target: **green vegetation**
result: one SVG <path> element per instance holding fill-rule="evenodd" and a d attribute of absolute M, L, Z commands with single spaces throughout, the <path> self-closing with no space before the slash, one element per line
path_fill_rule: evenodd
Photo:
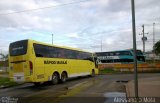
<path fill-rule="evenodd" d="M 152 60 L 146 60 L 146 63 L 151 64 L 153 64 L 154 60 L 153 62 L 153 58 Z M 155 63 L 160 63 L 160 60 L 155 60 Z"/>
<path fill-rule="evenodd" d="M 102 70 L 99 70 L 99 74 L 128 74 L 128 73 L 133 73 L 134 72 L 134 70 L 130 71 L 129 70 L 124 70 L 122 69 L 120 70 L 120 69 L 119 70 L 117 69 L 117 70 L 115 70 L 111 68 L 106 68 Z M 138 71 L 138 73 L 160 73 L 160 69 L 153 69 L 153 70 L 150 70 L 150 69 L 149 70 L 143 70 L 144 71 L 140 70 Z M 122 71 L 123 70 L 123 71 Z"/>
<path fill-rule="evenodd" d="M 160 39 L 156 44 L 155 42 L 154 49 L 153 51 L 158 55 L 160 54 Z"/>
<path fill-rule="evenodd" d="M 3 74 L 8 74 L 8 71 L 0 71 L 0 75 Z"/>
<path fill-rule="evenodd" d="M 151 70 L 143 71 L 139 71 L 139 73 L 160 73 L 160 70 L 156 69 L 155 70 Z"/>
<path fill-rule="evenodd" d="M 110 73 L 117 73 L 119 71 L 116 71 L 110 68 L 105 68 L 105 69 L 98 71 L 101 73 L 99 74 Z"/>
<path fill-rule="evenodd" d="M 0 88 L 7 87 L 9 87 L 18 85 L 18 83 L 10 81 L 9 78 L 5 77 L 0 77 Z"/>
<path fill-rule="evenodd" d="M 4 54 L 0 53 L 0 60 L 3 60 L 1 61 L 0 62 L 0 67 L 7 67 L 8 65 L 8 54 Z"/>
<path fill-rule="evenodd" d="M 104 69 L 99 71 L 100 74 L 113 74 L 126 73 L 131 73 L 131 71 L 125 71 L 115 70 L 111 68 L 106 68 Z"/>
<path fill-rule="evenodd" d="M 4 61 L 8 60 L 8 54 L 5 55 L 5 54 L 0 53 L 1 59 L 5 60 Z"/>

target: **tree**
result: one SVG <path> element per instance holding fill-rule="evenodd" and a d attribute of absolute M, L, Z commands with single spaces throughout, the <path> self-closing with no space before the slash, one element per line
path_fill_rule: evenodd
<path fill-rule="evenodd" d="M 160 40 L 157 42 L 156 42 L 153 48 L 153 50 L 155 53 L 155 54 L 159 55 L 160 53 Z"/>
<path fill-rule="evenodd" d="M 4 54 L 0 53 L 1 58 L 0 59 L 4 60 L 5 61 L 9 60 L 8 59 L 8 54 Z"/>
<path fill-rule="evenodd" d="M 0 53 L 0 58 L 2 61 L 2 66 L 6 67 L 7 65 L 8 67 L 8 54 L 4 54 Z"/>

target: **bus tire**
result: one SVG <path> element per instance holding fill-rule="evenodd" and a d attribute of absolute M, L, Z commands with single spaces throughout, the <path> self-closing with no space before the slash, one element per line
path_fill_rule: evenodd
<path fill-rule="evenodd" d="M 67 77 L 67 73 L 65 72 L 64 71 L 61 75 L 61 81 L 62 83 L 66 82 Z"/>
<path fill-rule="evenodd" d="M 95 71 L 96 70 L 92 69 L 92 73 L 91 76 L 94 77 L 95 75 Z"/>
<path fill-rule="evenodd" d="M 58 73 L 54 73 L 52 76 L 52 81 L 51 79 L 52 84 L 55 84 L 53 85 L 58 84 L 59 80 L 59 76 Z"/>
<path fill-rule="evenodd" d="M 36 86 L 40 86 L 42 84 L 39 82 L 34 82 L 35 87 Z"/>

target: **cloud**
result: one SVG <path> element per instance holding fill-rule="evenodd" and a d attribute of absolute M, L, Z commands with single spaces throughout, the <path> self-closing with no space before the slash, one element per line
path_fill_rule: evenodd
<path fill-rule="evenodd" d="M 78 2 L 79 0 L 74 1 L 72 0 L 28 0 L 24 1 L 20 0 L 2 0 L 0 4 L 0 39 L 2 39 L 0 46 L 4 46 L 3 49 L 7 50 L 9 43 L 14 41 L 23 39 L 27 39 L 27 38 L 48 43 L 51 43 L 51 34 L 54 34 L 54 43 L 58 45 L 62 45 L 80 48 L 82 49 L 94 51 L 101 51 L 101 41 L 102 39 L 103 50 L 106 51 L 116 50 L 123 49 L 132 48 L 132 31 L 131 8 L 131 4 L 130 0 L 86 0 L 86 1 L 68 5 L 63 5 L 62 4 L 73 2 Z M 150 0 L 135 0 L 136 15 L 137 35 L 137 48 L 142 50 L 142 45 L 141 36 L 137 34 L 142 32 L 141 24 L 151 24 L 151 26 L 145 26 L 145 32 L 150 32 L 147 36 L 149 40 L 146 42 L 146 46 L 147 50 L 152 50 L 152 24 L 153 22 L 157 23 L 159 19 L 155 19 L 160 17 L 159 11 L 160 9 L 160 1 Z M 18 13 L 6 15 L 1 15 L 1 14 L 14 12 L 17 11 L 29 10 L 39 8 L 48 7 L 51 6 L 56 6 L 58 7 L 42 9 L 37 10 L 29 12 Z M 156 29 L 156 36 L 159 40 L 160 38 L 158 35 L 159 31 Z M 155 26 L 158 27 L 158 25 Z"/>
<path fill-rule="evenodd" d="M 69 34 L 68 37 L 73 38 L 80 38 L 78 34 Z"/>

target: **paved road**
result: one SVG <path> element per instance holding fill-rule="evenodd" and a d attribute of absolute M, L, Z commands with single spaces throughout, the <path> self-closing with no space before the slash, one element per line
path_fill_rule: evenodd
<path fill-rule="evenodd" d="M 108 103 L 104 101 L 106 101 L 106 98 L 104 98 L 105 94 L 110 93 L 126 93 L 124 83 L 127 81 L 133 80 L 133 74 L 115 74 L 113 75 L 99 75 L 95 77 L 85 77 L 77 78 L 69 80 L 65 83 L 64 84 L 52 85 L 50 83 L 46 83 L 38 87 L 34 86 L 33 84 L 27 83 L 26 84 L 15 87 L 10 88 L 0 89 L 0 97 L 11 97 L 13 99 L 12 97 L 16 98 L 18 98 L 18 103 L 22 103 L 20 102 L 27 103 L 60 103 L 71 103 L 71 101 L 75 103 L 86 103 L 90 102 L 95 103 Z M 139 74 L 139 78 L 159 77 L 160 75 L 160 73 L 156 73 L 158 74 Z M 123 81 L 124 82 L 119 82 L 119 81 Z"/>

